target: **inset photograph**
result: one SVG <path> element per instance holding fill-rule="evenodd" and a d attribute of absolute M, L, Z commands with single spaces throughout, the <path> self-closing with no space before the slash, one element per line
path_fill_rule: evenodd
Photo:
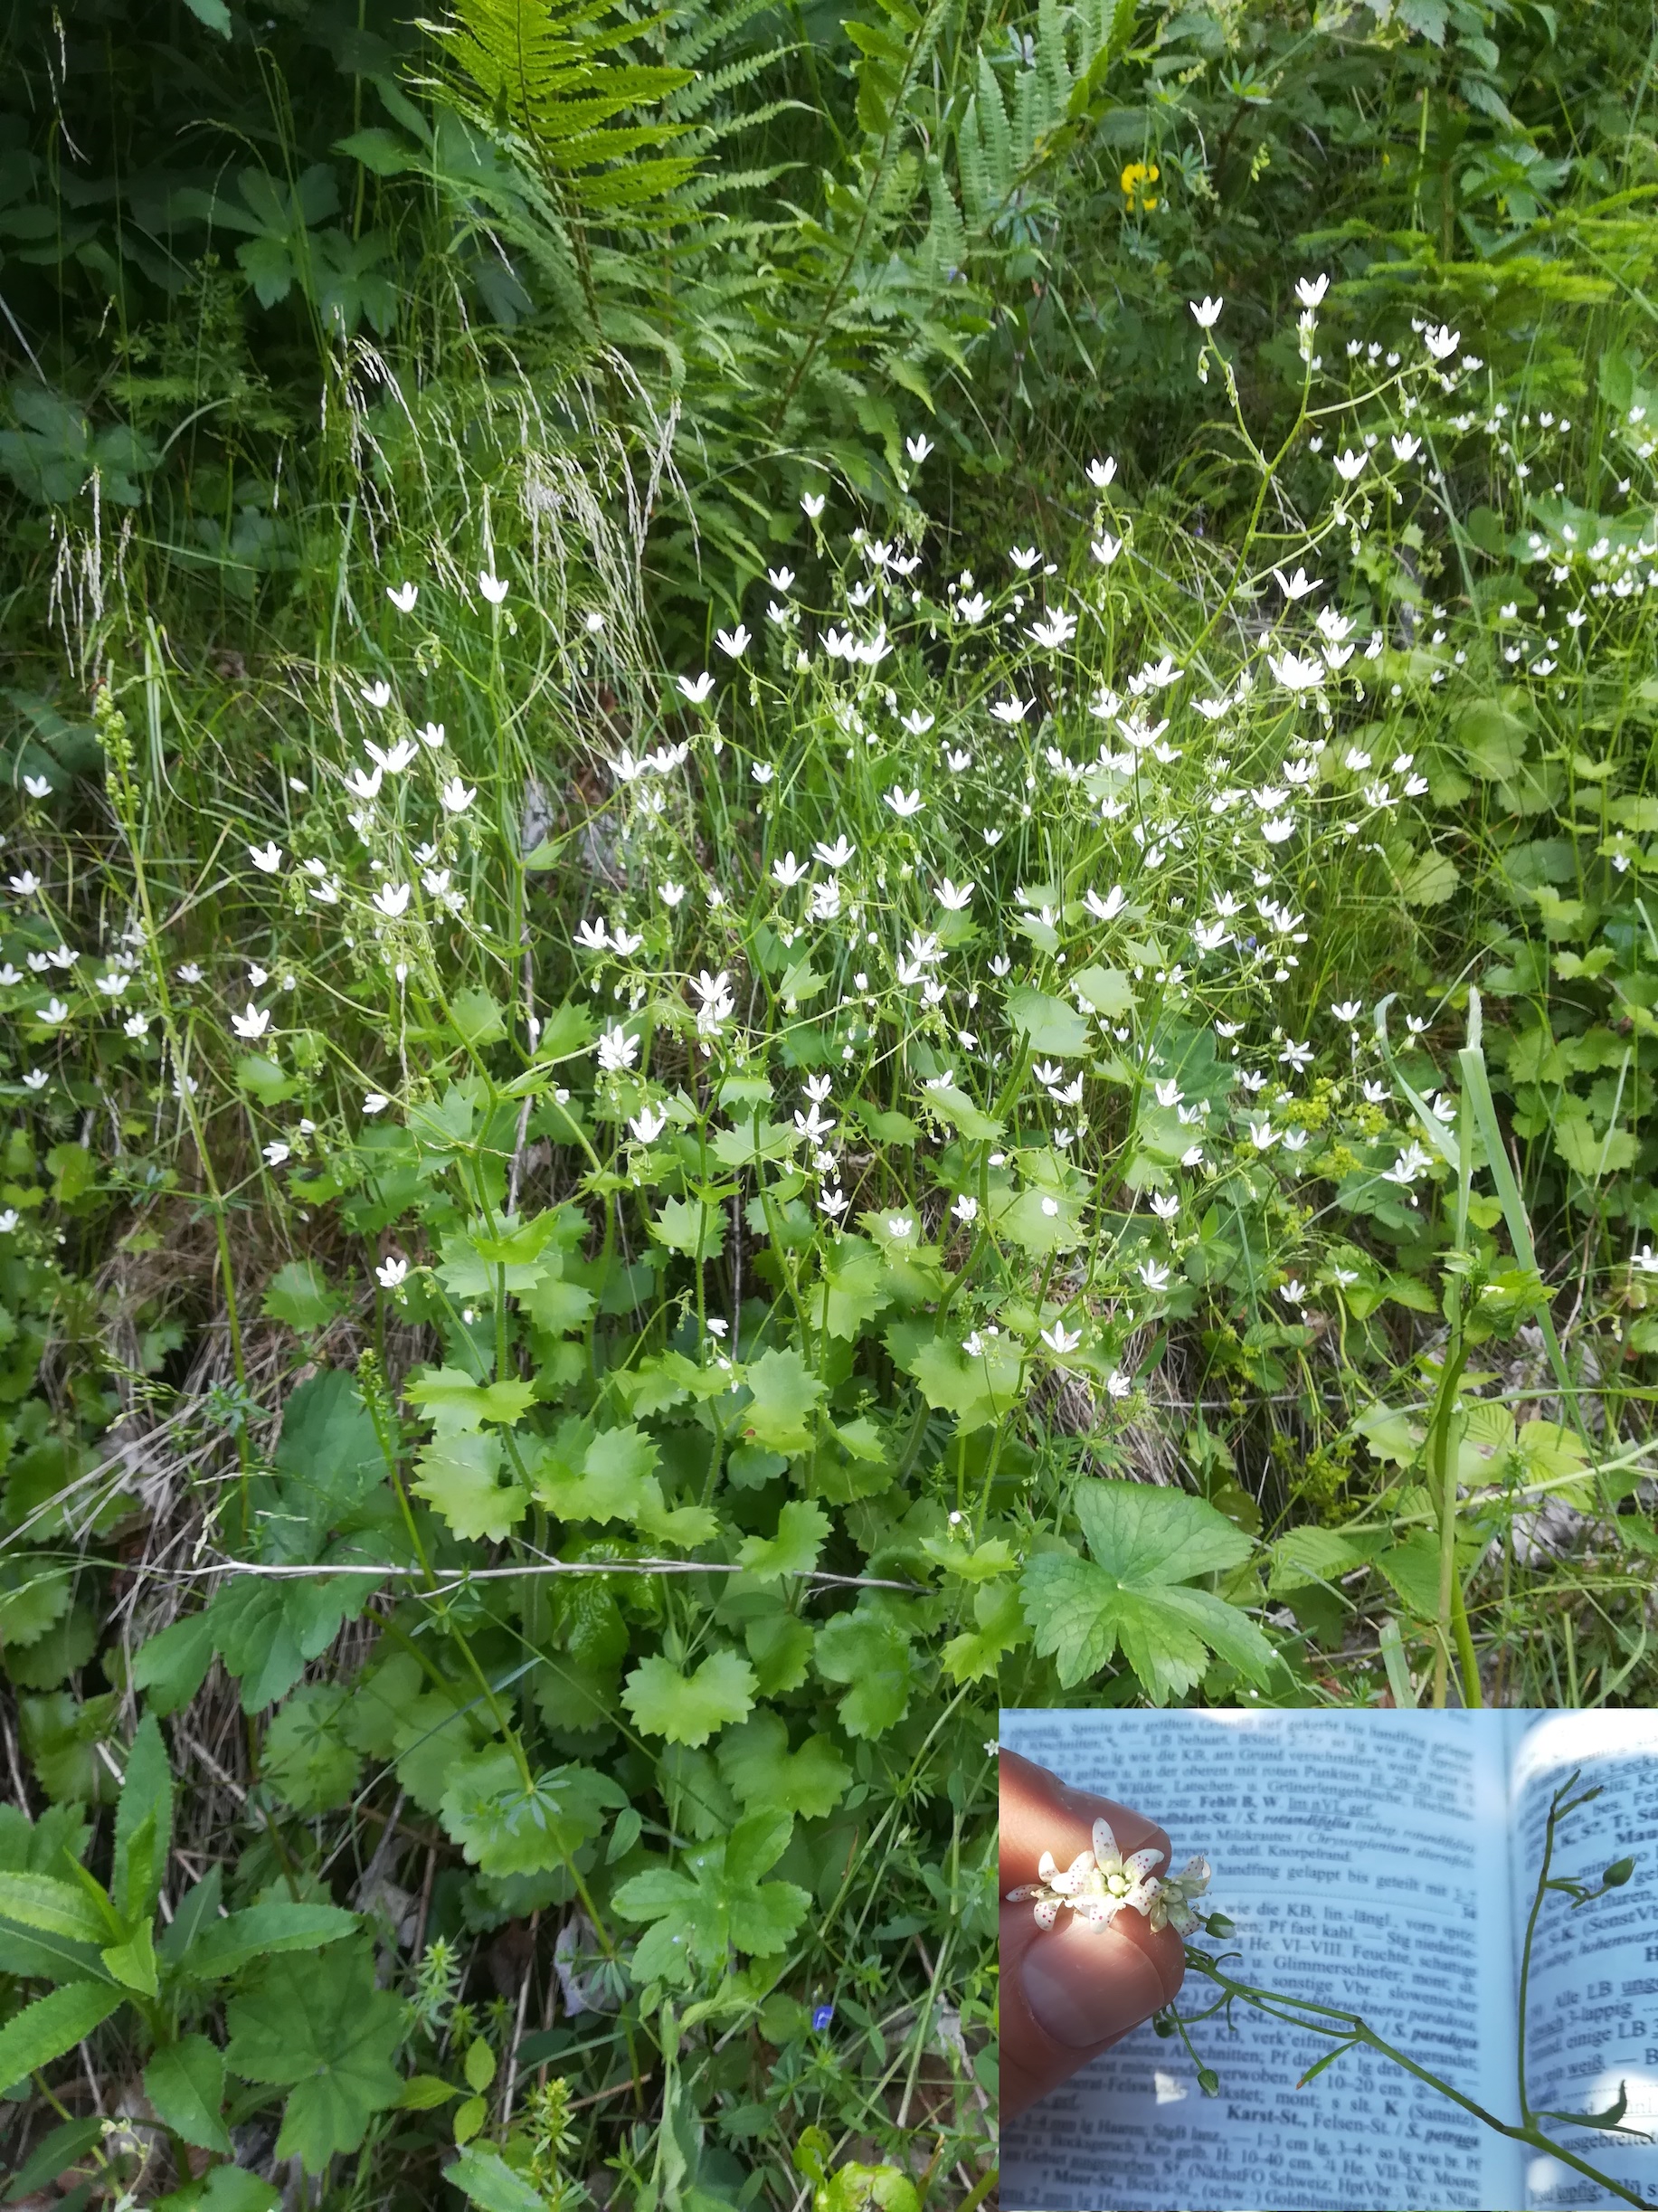
<path fill-rule="evenodd" d="M 1000 1718 L 1002 2201 L 1028 2212 L 1498 2212 L 1658 2205 L 1658 1716 L 1642 1712 L 1013 1711 Z"/>

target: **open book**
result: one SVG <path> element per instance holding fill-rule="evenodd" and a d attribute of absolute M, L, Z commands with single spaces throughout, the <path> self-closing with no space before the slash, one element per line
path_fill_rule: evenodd
<path fill-rule="evenodd" d="M 1551 1794 L 1576 1768 L 1606 1793 L 1567 1822 L 1553 1868 L 1596 1885 L 1609 1863 L 1633 1853 L 1638 1863 L 1629 1884 L 1576 1912 L 1559 1893 L 1546 1899 L 1535 1948 L 1527 2031 L 1533 2107 L 1601 2113 L 1627 2082 L 1627 2125 L 1658 2135 L 1658 1715 L 1643 1713 L 1258 1713 L 1005 1710 L 1000 1741 L 1081 1786 L 1132 1806 L 1169 1831 L 1175 1866 L 1201 1851 L 1216 1870 L 1206 1904 L 1237 1923 L 1224 1949 L 1238 1979 L 1358 2012 L 1379 2032 L 1504 2121 L 1516 2122 L 1517 1971 Z M 1507 2141 L 1372 2053 L 1349 2052 L 1303 2091 L 1295 2083 L 1329 2044 L 1239 2007 L 1235 2036 L 1220 2016 L 1193 2031 L 1194 2044 L 1220 2076 L 1220 2096 L 1204 2098 L 1181 2046 L 1142 2027 L 1002 2131 L 1002 2202 L 1018 2212 L 1426 2212 L 1596 2208 L 1619 2202 L 1558 2160 Z M 1573 2151 L 1658 2204 L 1658 2146 L 1556 2124 L 1551 2131 Z M 1199 2010 L 1212 1985 L 1189 1975 L 1180 2008 Z"/>

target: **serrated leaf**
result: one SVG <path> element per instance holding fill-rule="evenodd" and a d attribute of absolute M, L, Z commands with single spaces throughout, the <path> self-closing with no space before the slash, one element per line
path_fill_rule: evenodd
<path fill-rule="evenodd" d="M 622 1689 L 622 1702 L 639 1727 L 647 1733 L 665 1737 L 669 1742 L 697 1746 L 731 1723 L 743 1720 L 752 1708 L 757 1685 L 752 1666 L 732 1651 L 715 1652 L 687 1676 L 662 1656 L 646 1659 L 628 1675 Z"/>
<path fill-rule="evenodd" d="M 223 2054 L 204 2035 L 189 2034 L 156 2049 L 144 2070 L 144 2089 L 161 2122 L 190 2144 L 229 2156 L 232 2145 L 221 2116 L 224 2086 Z"/>
<path fill-rule="evenodd" d="M 1192 1688 L 1202 1676 L 1211 1649 L 1257 1683 L 1265 1683 L 1274 1659 L 1271 1646 L 1246 1615 L 1210 1592 L 1180 1587 L 1198 1573 L 1227 1571 L 1249 1558 L 1250 1538 L 1208 1504 L 1183 1493 L 1131 1483 L 1100 1480 L 1079 1486 L 1074 1501 L 1091 1556 L 1087 1561 L 1070 1553 L 1040 1553 L 1027 1564 L 1020 1590 L 1040 1655 L 1055 1657 L 1061 1680 L 1067 1687 L 1104 1669 L 1119 1647 L 1155 1704 Z"/>
<path fill-rule="evenodd" d="M 1021 1608 L 1018 1588 L 1012 1581 L 1003 1581 L 981 1588 L 975 1594 L 973 1611 L 976 1628 L 951 1638 L 940 1654 L 943 1669 L 952 1681 L 959 1685 L 995 1675 L 1005 1655 L 1028 1640 L 1029 1632 Z"/>
<path fill-rule="evenodd" d="M 497 2151 L 486 2145 L 469 2144 L 442 2172 L 444 2180 L 459 2190 L 482 2212 L 545 2212 L 545 2198 L 529 2181 L 507 2165 Z"/>
<path fill-rule="evenodd" d="M 792 1884 L 763 1879 L 788 1846 L 792 1826 L 790 1816 L 766 1813 L 745 1818 L 722 1841 L 711 1842 L 685 1855 L 677 1867 L 653 1865 L 622 1884 L 613 1895 L 615 1907 L 624 1917 L 650 1923 L 636 1949 L 630 1969 L 636 1980 L 683 1986 L 692 1980 L 696 1968 L 719 1969 L 732 1948 L 767 1957 L 784 1949 L 799 1928 L 810 1901 L 809 1893 Z"/>
<path fill-rule="evenodd" d="M 18 2011 L 0 2030 L 0 2081 L 9 2087 L 76 2046 L 127 2000 L 128 1991 L 109 1984 L 81 1980 L 52 1991 Z"/>
<path fill-rule="evenodd" d="M 494 1877 L 540 1873 L 568 1861 L 582 1846 L 603 1831 L 607 1812 L 627 1803 L 620 1785 L 584 1765 L 567 1765 L 543 1772 L 529 1786 L 507 1747 L 497 1744 L 460 1761 L 450 1771 L 440 1809 L 444 1829 L 484 1875 Z"/>
<path fill-rule="evenodd" d="M 815 1569 L 823 1541 L 831 1528 L 829 1515 L 815 1503 L 791 1499 L 782 1505 L 775 1536 L 767 1540 L 754 1535 L 745 1538 L 737 1553 L 738 1564 L 760 1581 L 805 1573 Z"/>
<path fill-rule="evenodd" d="M 344 1301 L 329 1286 L 320 1266 L 312 1259 L 288 1262 L 270 1280 L 261 1306 L 263 1316 L 281 1322 L 302 1334 L 314 1334 L 325 1327 L 339 1310 Z"/>
<path fill-rule="evenodd" d="M 693 1199 L 668 1198 L 649 1226 L 651 1236 L 668 1248 L 704 1264 L 718 1258 L 723 1251 L 727 1224 L 725 1208 Z"/>
<path fill-rule="evenodd" d="M 744 1378 L 753 1394 L 753 1402 L 739 1418 L 745 1436 L 765 1448 L 787 1454 L 803 1449 L 810 1443 L 810 1417 L 825 1394 L 825 1384 L 808 1369 L 798 1349 L 773 1347 L 748 1366 Z"/>
<path fill-rule="evenodd" d="M 1071 1004 L 1023 984 L 1009 991 L 1007 1002 L 1009 1020 L 1014 1029 L 1025 1037 L 1031 1051 L 1039 1055 L 1075 1059 L 1087 1050 L 1089 1023 Z"/>
<path fill-rule="evenodd" d="M 253 1989 L 229 2001 L 225 2062 L 241 2078 L 257 2084 L 291 2087 L 276 2147 L 277 2159 L 298 2155 L 308 2173 L 320 2173 L 331 2157 L 357 2149 L 374 2112 L 397 2103 L 403 2084 L 392 2061 L 404 2033 L 401 1999 L 375 1987 L 372 1957 L 365 1948 L 355 1946 L 314 1958 L 279 1957 L 267 1964 Z"/>
<path fill-rule="evenodd" d="M 780 1714 L 763 1710 L 723 1734 L 715 1755 L 721 1775 L 747 1812 L 786 1813 L 810 1818 L 826 1818 L 850 1785 L 852 1775 L 839 1752 L 821 1734 L 809 1733 L 798 1751 L 790 1751 L 787 1724 Z"/>
<path fill-rule="evenodd" d="M 207 1919 L 184 1951 L 181 1969 L 191 1979 L 204 1980 L 227 1979 L 257 1959 L 290 1952 L 317 1951 L 354 1933 L 359 1923 L 354 1914 L 336 1906 L 271 1901 L 254 1904 L 222 1919 Z"/>
<path fill-rule="evenodd" d="M 499 1480 L 507 1455 L 499 1435 L 492 1431 L 437 1437 L 417 1455 L 412 1489 L 435 1506 L 459 1538 L 502 1542 L 522 1517 L 529 1504 L 528 1490 L 515 1479 L 505 1483 Z"/>
<path fill-rule="evenodd" d="M 826 1682 L 851 1685 L 837 1707 L 841 1723 L 850 1736 L 867 1738 L 880 1736 L 907 1713 L 914 1685 L 913 1650 L 908 1638 L 888 1622 L 856 1610 L 835 1617 L 818 1629 L 813 1650 L 814 1666 Z"/>
<path fill-rule="evenodd" d="M 348 1804 L 361 1767 L 357 1752 L 345 1739 L 342 1723 L 350 1694 L 339 1684 L 315 1684 L 295 1690 L 274 1715 L 267 1732 L 261 1753 L 262 1778 L 275 1789 L 281 1801 L 302 1814 L 313 1815 Z"/>
<path fill-rule="evenodd" d="M 1111 1021 L 1121 1022 L 1132 1013 L 1135 1003 L 1133 992 L 1127 974 L 1116 968 L 1090 964 L 1076 973 L 1071 979 L 1071 986 L 1096 1013 Z"/>

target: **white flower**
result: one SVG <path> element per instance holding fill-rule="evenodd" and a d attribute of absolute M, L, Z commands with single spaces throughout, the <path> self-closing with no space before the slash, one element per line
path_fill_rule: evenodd
<path fill-rule="evenodd" d="M 1212 328 L 1219 318 L 1224 303 L 1224 299 L 1207 297 L 1200 302 L 1189 302 L 1189 309 L 1199 328 L 1205 330 Z"/>
<path fill-rule="evenodd" d="M 1153 1088 L 1158 1106 L 1166 1108 L 1177 1107 L 1183 1097 L 1179 1083 L 1174 1078 L 1157 1081 Z"/>
<path fill-rule="evenodd" d="M 948 877 L 936 886 L 935 894 L 939 905 L 948 912 L 964 911 L 971 902 L 975 886 L 971 882 L 957 887 Z"/>
<path fill-rule="evenodd" d="M 602 919 L 583 918 L 577 926 L 576 935 L 578 942 L 585 951 L 603 952 L 611 941 Z"/>
<path fill-rule="evenodd" d="M 934 447 L 924 432 L 906 439 L 905 443 L 906 451 L 913 464 L 918 466 L 923 464 Z"/>
<path fill-rule="evenodd" d="M 1096 458 L 1091 460 L 1087 468 L 1087 474 L 1094 488 L 1102 491 L 1108 488 L 1114 479 L 1116 469 L 1115 457 L 1109 457 L 1103 461 Z"/>
<path fill-rule="evenodd" d="M 1402 1188 L 1408 1188 L 1431 1163 L 1431 1155 L 1417 1144 L 1413 1141 L 1400 1151 L 1392 1168 L 1383 1172 L 1383 1179 Z"/>
<path fill-rule="evenodd" d="M 825 1187 L 820 1192 L 818 1202 L 820 1210 L 833 1221 L 847 1210 L 848 1201 L 839 1189 Z"/>
<path fill-rule="evenodd" d="M 1282 570 L 1274 568 L 1273 573 L 1286 600 L 1293 603 L 1322 587 L 1320 581 L 1308 578 L 1303 565 L 1298 567 L 1293 575 L 1286 577 Z"/>
<path fill-rule="evenodd" d="M 1403 462 L 1413 459 L 1421 447 L 1421 439 L 1414 433 L 1390 436 L 1390 445 L 1395 457 Z"/>
<path fill-rule="evenodd" d="M 1297 1279 L 1292 1278 L 1280 1286 L 1279 1295 L 1288 1304 L 1299 1308 L 1304 1305 L 1306 1297 L 1305 1286 Z"/>
<path fill-rule="evenodd" d="M 1041 1929 L 1052 1929 L 1062 1906 L 1070 1908 L 1077 1920 L 1099 1930 L 1109 1926 L 1121 1910 L 1132 1908 L 1149 1917 L 1160 1889 L 1154 1872 L 1163 1854 L 1148 1846 L 1124 1858 L 1117 1849 L 1113 1830 L 1104 1819 L 1096 1819 L 1093 1826 L 1093 1849 L 1078 1855 L 1066 1872 L 1060 1872 L 1050 1852 L 1044 1852 L 1038 1863 L 1039 1883 L 1019 1886 L 1007 1894 L 1007 1902 L 1034 1901 L 1035 1918 Z"/>
<path fill-rule="evenodd" d="M 658 897 L 670 910 L 675 909 L 680 905 L 686 896 L 687 887 L 677 881 L 667 880 L 658 887 Z"/>
<path fill-rule="evenodd" d="M 715 1036 L 724 1021 L 730 1019 L 734 1011 L 734 1001 L 731 992 L 729 973 L 722 970 L 716 976 L 705 970 L 692 983 L 692 988 L 702 1001 L 697 1015 L 696 1024 L 699 1035 Z"/>
<path fill-rule="evenodd" d="M 914 1232 L 914 1223 L 913 1218 L 895 1215 L 887 1218 L 886 1224 L 887 1237 L 896 1242 L 905 1239 Z"/>
<path fill-rule="evenodd" d="M 814 845 L 814 853 L 820 863 L 836 871 L 847 865 L 854 856 L 856 850 L 841 833 L 831 846 L 820 841 Z"/>
<path fill-rule="evenodd" d="M 1075 1350 L 1082 1341 L 1082 1331 L 1067 1332 L 1062 1320 L 1056 1320 L 1050 1328 L 1041 1330 L 1041 1342 L 1057 1355 L 1063 1356 Z"/>
<path fill-rule="evenodd" d="M 1126 902 L 1126 895 L 1123 886 L 1119 884 L 1103 897 L 1092 887 L 1085 895 L 1084 903 L 1089 912 L 1099 921 L 1107 922 L 1113 919 L 1121 912 Z"/>
<path fill-rule="evenodd" d="M 643 944 L 643 934 L 630 932 L 621 921 L 613 921 L 611 926 L 611 945 L 616 953 L 625 960 Z"/>
<path fill-rule="evenodd" d="M 407 1275 L 409 1264 L 405 1258 L 393 1257 L 379 1264 L 374 1271 L 377 1281 L 385 1289 L 393 1290 L 403 1284 Z"/>
<path fill-rule="evenodd" d="M 1107 567 L 1113 564 L 1122 549 L 1123 540 L 1113 536 L 1107 531 L 1104 531 L 1091 542 L 1091 549 L 1094 558 L 1102 565 Z"/>
<path fill-rule="evenodd" d="M 478 586 L 484 596 L 491 604 L 499 605 L 505 602 L 508 588 L 507 582 L 498 579 L 488 572 L 481 572 L 478 576 Z"/>
<path fill-rule="evenodd" d="M 1640 1251 L 1633 1255 L 1630 1264 L 1632 1269 L 1645 1274 L 1658 1274 L 1658 1256 L 1648 1243 Z"/>
<path fill-rule="evenodd" d="M 137 1039 L 146 1036 L 148 1032 L 150 1017 L 142 1012 L 136 1012 L 128 1018 L 123 1025 L 124 1032 L 129 1038 Z"/>
<path fill-rule="evenodd" d="M 468 787 L 458 775 L 447 780 L 440 789 L 440 797 L 445 812 L 454 814 L 464 812 L 476 795 L 476 787 Z"/>
<path fill-rule="evenodd" d="M 1153 1195 L 1151 1201 L 1151 1210 L 1162 1220 L 1166 1222 L 1173 1220 L 1179 1214 L 1180 1202 L 1178 1192 L 1158 1192 Z"/>
<path fill-rule="evenodd" d="M 31 798 L 41 800 L 51 794 L 54 787 L 50 779 L 42 775 L 25 774 L 24 778 L 24 789 Z"/>
<path fill-rule="evenodd" d="M 1063 609 L 1047 613 L 1043 620 L 1030 626 L 1028 634 L 1037 642 L 1047 650 L 1057 650 L 1070 641 L 1077 629 L 1076 618 Z"/>
<path fill-rule="evenodd" d="M 366 1115 L 376 1115 L 384 1110 L 391 1102 L 388 1095 L 371 1090 L 364 1095 L 363 1110 Z"/>
<path fill-rule="evenodd" d="M 407 613 L 412 610 L 418 595 L 418 586 L 412 583 L 405 582 L 396 586 L 386 586 L 386 596 L 400 612 Z"/>
<path fill-rule="evenodd" d="M 39 1009 L 37 1018 L 43 1022 L 55 1026 L 67 1020 L 70 1012 L 69 1006 L 53 994 L 43 1008 Z"/>
<path fill-rule="evenodd" d="M 913 710 L 902 717 L 902 726 L 913 736 L 918 737 L 924 736 L 933 726 L 935 718 L 932 714 L 917 710 Z"/>
<path fill-rule="evenodd" d="M 1327 274 L 1321 274 L 1314 280 L 1303 278 L 1298 280 L 1295 288 L 1297 296 L 1302 305 L 1310 310 L 1317 308 L 1322 301 L 1328 290 L 1329 279 Z"/>
<path fill-rule="evenodd" d="M 98 989 L 108 997 L 116 998 L 122 996 L 129 985 L 131 978 L 128 973 L 117 970 L 99 976 L 96 980 Z M 20 980 L 14 971 L 8 974 L 0 970 L 0 982 L 14 982 Z"/>
<path fill-rule="evenodd" d="M 1106 1377 L 1106 1389 L 1111 1398 L 1119 1400 L 1125 1400 L 1132 1395 L 1132 1384 L 1131 1378 L 1117 1369 L 1113 1369 Z"/>
<path fill-rule="evenodd" d="M 971 755 L 964 749 L 946 749 L 943 756 L 947 768 L 952 774 L 960 774 L 971 765 Z"/>
<path fill-rule="evenodd" d="M 921 811 L 924 803 L 918 789 L 905 793 L 899 785 L 895 784 L 884 794 L 886 804 L 901 819 L 910 819 Z"/>
<path fill-rule="evenodd" d="M 752 763 L 750 770 L 752 780 L 757 784 L 763 787 L 769 784 L 774 778 L 775 769 L 772 764 L 756 761 Z"/>
<path fill-rule="evenodd" d="M 263 1147 L 263 1157 L 270 1166 L 276 1167 L 286 1162 L 290 1155 L 290 1147 L 281 1141 L 272 1140 Z"/>
<path fill-rule="evenodd" d="M 21 897 L 29 897 L 41 888 L 40 879 L 30 870 L 25 869 L 21 874 L 10 877 L 8 880 L 11 892 Z"/>
<path fill-rule="evenodd" d="M 361 696 L 366 704 L 377 710 L 383 710 L 390 703 L 392 697 L 391 686 L 383 679 L 362 688 Z"/>
<path fill-rule="evenodd" d="M 33 1091 L 39 1091 L 44 1088 L 51 1078 L 46 1070 L 33 1068 L 25 1073 L 23 1078 L 25 1087 Z M 130 1022 L 128 1026 L 130 1033 Z"/>
<path fill-rule="evenodd" d="M 1278 1141 L 1279 1133 L 1274 1130 L 1269 1121 L 1258 1120 L 1252 1123 L 1250 1128 L 1251 1142 L 1256 1151 L 1265 1153 Z"/>
<path fill-rule="evenodd" d="M 1357 1001 L 1346 1001 L 1333 1003 L 1330 1010 L 1333 1017 L 1339 1021 L 1350 1025 L 1356 1021 L 1362 1011 L 1361 1002 Z"/>
<path fill-rule="evenodd" d="M 1350 449 L 1334 457 L 1333 465 L 1343 481 L 1350 483 L 1356 480 L 1367 464 L 1368 454 Z"/>
<path fill-rule="evenodd" d="M 606 1073 L 619 1073 L 631 1067 L 638 1054 L 640 1041 L 637 1036 L 627 1033 L 620 1024 L 611 1023 L 602 1031 L 596 1048 L 599 1067 Z"/>
<path fill-rule="evenodd" d="M 838 917 L 840 911 L 840 890 L 838 879 L 831 878 L 828 882 L 813 886 L 809 905 L 810 918 L 819 921 L 833 920 Z"/>
<path fill-rule="evenodd" d="M 389 749 L 384 751 L 371 741 L 365 741 L 365 749 L 377 764 L 387 773 L 394 775 L 403 773 L 418 756 L 418 749 L 407 737 L 399 737 Z"/>
<path fill-rule="evenodd" d="M 800 503 L 803 511 L 809 519 L 817 520 L 823 515 L 826 503 L 825 495 L 807 493 L 802 495 Z"/>
<path fill-rule="evenodd" d="M 348 789 L 356 796 L 366 801 L 371 800 L 377 796 L 382 783 L 384 772 L 378 764 L 370 772 L 365 772 L 355 764 L 345 779 Z"/>
<path fill-rule="evenodd" d="M 1139 1263 L 1137 1270 L 1142 1282 L 1147 1289 L 1155 1292 L 1166 1289 L 1170 1279 L 1170 1271 L 1167 1266 L 1153 1260 L 1145 1260 Z"/>
<path fill-rule="evenodd" d="M 379 889 L 373 894 L 373 904 L 379 912 L 388 918 L 395 918 L 403 915 L 409 906 L 412 888 L 406 882 L 402 884 Z"/>
<path fill-rule="evenodd" d="M 271 1017 L 269 1010 L 259 1010 L 250 999 L 244 1012 L 232 1015 L 232 1026 L 238 1036 L 250 1040 L 262 1037 L 270 1027 Z"/>
<path fill-rule="evenodd" d="M 809 873 L 809 864 L 797 859 L 791 849 L 782 859 L 774 860 L 772 870 L 774 878 L 782 888 L 791 888 L 803 879 Z"/>
<path fill-rule="evenodd" d="M 952 1209 L 954 1215 L 964 1224 L 971 1224 L 977 1217 L 979 1210 L 979 1201 L 970 1194 L 962 1193 L 956 1198 Z"/>
<path fill-rule="evenodd" d="M 1435 327 L 1429 325 L 1423 330 L 1424 344 L 1435 360 L 1444 360 L 1455 351 L 1460 342 L 1460 331 L 1452 331 L 1445 325 Z"/>
<path fill-rule="evenodd" d="M 248 849 L 250 857 L 256 868 L 268 874 L 276 874 L 279 869 L 283 855 L 281 849 L 272 841 L 262 847 L 250 845 Z"/>
<path fill-rule="evenodd" d="M 1198 1855 L 1189 1860 L 1178 1876 L 1164 1876 L 1159 1883 L 1148 1916 L 1151 1930 L 1158 1932 L 1167 1924 L 1183 1937 L 1198 1925 L 1199 1916 L 1192 1911 L 1190 1901 L 1206 1892 L 1212 1875 L 1208 1859 Z"/>
<path fill-rule="evenodd" d="M 795 580 L 795 573 L 785 565 L 776 569 L 768 570 L 768 580 L 775 591 L 782 593 L 788 591 Z"/>
<path fill-rule="evenodd" d="M 1281 1062 L 1287 1064 L 1298 1071 L 1303 1069 L 1315 1058 L 1310 1042 L 1298 1043 L 1293 1040 L 1286 1040 L 1284 1047 L 1278 1056 Z"/>
<path fill-rule="evenodd" d="M 665 1110 L 648 1105 L 630 1119 L 629 1126 L 635 1139 L 642 1144 L 651 1144 L 668 1125 L 668 1117 Z"/>
<path fill-rule="evenodd" d="M 741 659 L 752 641 L 751 634 L 741 622 L 733 631 L 716 631 L 716 641 L 723 651 L 734 660 Z"/>
<path fill-rule="evenodd" d="M 421 729 L 418 734 L 422 743 L 430 749 L 435 750 L 441 748 L 445 741 L 445 727 L 442 724 L 429 720 Z"/>
<path fill-rule="evenodd" d="M 1017 726 L 1024 721 L 1032 702 L 1020 700 L 1016 697 L 1007 700 L 994 702 L 990 710 L 994 717 L 1008 726 Z"/>
<path fill-rule="evenodd" d="M 1326 672 L 1321 660 L 1312 657 L 1302 657 L 1287 652 L 1281 656 L 1268 654 L 1269 665 L 1274 677 L 1286 690 L 1297 695 L 1322 688 Z"/>
<path fill-rule="evenodd" d="M 1010 547 L 1009 556 L 1016 567 L 1023 574 L 1028 574 L 1037 565 L 1041 556 L 1037 547 Z"/>

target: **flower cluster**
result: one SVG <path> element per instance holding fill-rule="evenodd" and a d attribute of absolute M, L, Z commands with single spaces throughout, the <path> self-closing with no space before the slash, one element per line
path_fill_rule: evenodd
<path fill-rule="evenodd" d="M 1079 1921 L 1096 1930 L 1109 1927 L 1121 1911 L 1132 1909 L 1147 1919 L 1153 1932 L 1170 1925 L 1184 1937 L 1200 1923 L 1192 1902 L 1206 1891 L 1212 1875 L 1208 1860 L 1199 1855 L 1190 1859 L 1179 1875 L 1156 1874 L 1162 1852 L 1148 1847 L 1123 1856 L 1108 1821 L 1099 1818 L 1093 1825 L 1093 1849 L 1082 1851 L 1063 1872 L 1050 1852 L 1044 1851 L 1038 1865 L 1038 1881 L 1007 1892 L 1008 1903 L 1032 1903 L 1037 1926 L 1051 1931 L 1062 1907 L 1068 1908 Z"/>

